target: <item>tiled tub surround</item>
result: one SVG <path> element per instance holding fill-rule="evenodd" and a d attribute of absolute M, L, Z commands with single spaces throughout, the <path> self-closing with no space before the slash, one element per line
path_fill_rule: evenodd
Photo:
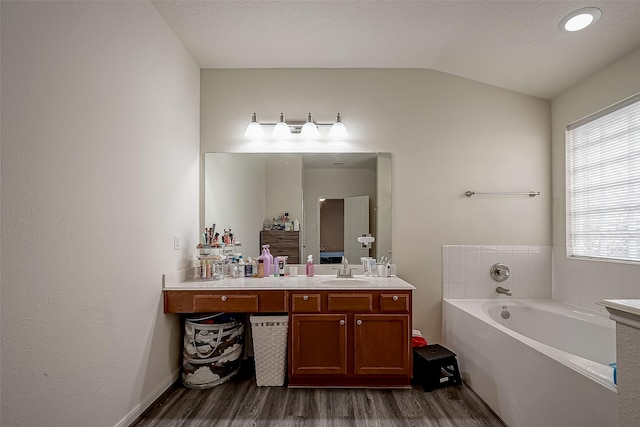
<path fill-rule="evenodd" d="M 616 390 L 609 377 L 612 371 L 607 365 L 616 359 L 613 344 L 613 326 L 608 324 L 609 332 L 595 347 L 606 347 L 610 354 L 605 357 L 576 356 L 582 353 L 578 350 L 556 348 L 548 338 L 555 336 L 557 341 L 579 347 L 592 345 L 598 338 L 599 324 L 612 323 L 604 316 L 594 312 L 583 312 L 584 319 L 579 319 L 577 308 L 552 300 L 552 248 L 548 246 L 518 246 L 452 245 L 443 247 L 443 339 L 445 344 L 459 355 L 459 363 L 463 379 L 507 424 L 527 427 L 576 425 L 593 427 L 616 425 Z M 502 324 L 501 311 L 505 307 L 513 307 L 514 311 L 505 322 L 523 324 L 532 328 L 527 336 Z M 510 268 L 510 277 L 504 282 L 494 281 L 490 275 L 491 266 L 500 262 Z M 502 295 L 496 292 L 497 285 L 510 289 L 513 296 Z M 522 313 L 548 313 L 537 318 L 521 317 Z"/>
<path fill-rule="evenodd" d="M 550 299 L 552 294 L 552 246 L 503 246 L 481 245 L 444 245 L 442 250 L 443 280 L 443 298 L 467 298 L 476 299 L 499 298 L 517 298 Z M 506 264 L 510 268 L 511 276 L 504 282 L 496 282 L 490 276 L 490 267 L 496 263 Z M 510 289 L 512 293 L 511 297 L 496 293 L 496 286 L 502 286 Z"/>

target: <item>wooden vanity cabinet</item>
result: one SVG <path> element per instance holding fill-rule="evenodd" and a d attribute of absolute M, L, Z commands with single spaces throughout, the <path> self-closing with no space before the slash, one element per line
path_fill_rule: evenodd
<path fill-rule="evenodd" d="M 412 353 L 410 343 L 411 319 L 410 315 L 411 291 L 329 291 L 310 294 L 295 291 L 290 293 L 289 376 L 289 385 L 295 387 L 326 387 L 357 386 L 380 387 L 406 387 L 410 385 Z"/>
<path fill-rule="evenodd" d="M 297 290 L 164 290 L 164 313 L 196 313 L 219 312 L 254 313 L 289 313 L 288 350 L 288 365 L 289 387 L 409 387 L 412 370 L 412 355 L 410 338 L 411 326 L 411 290 L 387 290 L 383 291 L 361 290 L 328 291 L 312 290 L 307 291 Z"/>
<path fill-rule="evenodd" d="M 269 312 L 284 312 L 288 310 L 287 305 L 286 292 L 274 290 L 247 291 L 227 290 L 210 290 L 190 291 L 164 291 L 164 313 L 195 313 L 218 312 L 248 313 Z"/>

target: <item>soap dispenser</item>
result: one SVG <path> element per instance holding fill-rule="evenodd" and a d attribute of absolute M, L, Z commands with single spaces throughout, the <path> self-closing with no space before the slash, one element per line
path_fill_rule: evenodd
<path fill-rule="evenodd" d="M 308 277 L 312 277 L 314 276 L 314 272 L 313 255 L 308 255 L 307 259 L 306 268 L 306 276 Z"/>

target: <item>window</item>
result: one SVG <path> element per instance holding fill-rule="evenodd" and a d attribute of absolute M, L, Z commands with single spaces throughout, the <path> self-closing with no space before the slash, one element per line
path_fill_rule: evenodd
<path fill-rule="evenodd" d="M 640 93 L 630 98 L 568 126 L 566 131 L 567 177 L 567 256 L 629 261 L 640 261 Z"/>

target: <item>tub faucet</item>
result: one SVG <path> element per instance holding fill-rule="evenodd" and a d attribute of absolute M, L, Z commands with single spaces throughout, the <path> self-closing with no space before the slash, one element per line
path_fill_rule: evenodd
<path fill-rule="evenodd" d="M 340 278 L 353 278 L 352 270 L 349 268 L 347 259 L 343 255 L 342 260 L 343 269 L 338 269 L 337 276 L 335 277 Z"/>
<path fill-rule="evenodd" d="M 498 286 L 496 289 L 496 292 L 500 294 L 503 294 L 507 296 L 511 296 L 512 295 L 510 289 L 501 287 L 502 286 Z"/>

